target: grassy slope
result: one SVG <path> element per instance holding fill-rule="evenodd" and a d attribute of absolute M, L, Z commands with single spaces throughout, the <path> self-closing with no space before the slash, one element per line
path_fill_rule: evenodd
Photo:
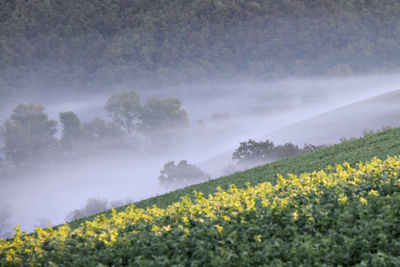
<path fill-rule="evenodd" d="M 224 177 L 219 178 L 205 183 L 191 186 L 162 195 L 137 202 L 135 205 L 141 208 L 151 207 L 153 205 L 164 208 L 173 203 L 180 200 L 181 197 L 190 194 L 195 190 L 206 195 L 215 192 L 218 186 L 224 189 L 228 189 L 229 185 L 234 184 L 239 188 L 245 187 L 247 183 L 254 185 L 266 181 L 275 181 L 278 173 L 284 175 L 289 173 L 298 175 L 304 172 L 323 169 L 329 165 L 341 164 L 345 161 L 352 165 L 362 161 L 367 161 L 375 156 L 384 160 L 387 156 L 400 155 L 400 128 L 396 128 L 389 130 L 352 141 L 339 144 L 310 153 L 278 161 Z M 76 227 L 83 221 L 90 219 L 96 216 L 93 216 L 72 222 L 70 227 Z M 126 207 L 122 207 L 117 210 L 122 211 Z M 110 210 L 105 213 L 110 214 Z"/>

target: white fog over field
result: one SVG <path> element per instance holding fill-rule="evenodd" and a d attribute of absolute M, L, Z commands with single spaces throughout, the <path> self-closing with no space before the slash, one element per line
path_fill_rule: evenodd
<path fill-rule="evenodd" d="M 144 100 L 152 96 L 173 96 L 182 100 L 183 108 L 187 111 L 190 122 L 189 128 L 183 133 L 177 133 L 178 141 L 164 140 L 169 145 L 167 150 L 161 143 L 150 151 L 120 147 L 103 151 L 87 157 L 65 162 L 48 162 L 21 170 L 16 174 L 10 175 L 2 174 L 0 181 L 0 203 L 12 211 L 10 221 L 12 225 L 20 224 L 23 230 L 31 231 L 39 218 L 50 219 L 54 225 L 64 222 L 67 214 L 75 209 L 83 207 L 89 198 L 105 198 L 111 201 L 129 198 L 136 201 L 164 193 L 167 190 L 159 185 L 158 177 L 165 163 L 172 160 L 176 162 L 185 159 L 189 162 L 198 166 L 213 178 L 221 176 L 226 165 L 230 164 L 233 151 L 243 142 L 251 138 L 258 141 L 269 139 L 276 144 L 290 142 L 300 145 L 311 143 L 317 145 L 322 143 L 329 144 L 337 143 L 341 137 L 360 136 L 364 129 L 378 130 L 383 126 L 400 127 L 400 74 L 387 74 L 344 78 L 289 79 L 284 81 L 262 82 L 232 82 L 194 85 L 176 88 L 165 88 L 144 91 L 136 90 Z M 46 101 L 46 97 L 23 98 L 18 103 L 34 102 L 43 105 L 50 118 L 57 120 L 59 112 L 73 110 L 84 123 L 98 116 L 108 120 L 104 105 L 111 93 L 120 90 L 130 90 L 129 85 L 114 88 L 110 94 L 71 97 Z M 8 108 L 0 113 L 1 125 L 10 116 L 12 109 Z M 61 135 L 59 123 L 57 137 Z"/>

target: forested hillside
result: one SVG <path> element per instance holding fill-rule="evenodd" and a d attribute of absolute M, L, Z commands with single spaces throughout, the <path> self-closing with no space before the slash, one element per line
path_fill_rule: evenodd
<path fill-rule="evenodd" d="M 255 1 L 243 0 L 99 0 L 91 1 L 73 0 L 69 1 L 51 0 L 0 0 L 0 66 L 1 96 L 9 95 L 16 88 L 32 87 L 95 86 L 130 80 L 144 86 L 156 82 L 175 82 L 236 77 L 240 73 L 243 77 L 270 78 L 290 75 L 341 74 L 388 70 L 398 67 L 400 63 L 400 3 L 395 0 L 322 0 L 318 1 L 300 0 L 259 0 Z"/>

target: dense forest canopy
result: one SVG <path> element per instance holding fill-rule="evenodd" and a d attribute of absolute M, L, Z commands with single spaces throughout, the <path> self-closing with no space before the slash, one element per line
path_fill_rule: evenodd
<path fill-rule="evenodd" d="M 91 1 L 73 0 L 68 1 L 54 0 L 0 0 L 0 96 L 5 97 L 14 94 L 26 87 L 103 86 L 122 81 L 133 81 L 143 86 L 156 82 L 177 82 L 210 79 L 221 79 L 235 77 L 239 74 L 245 77 L 270 78 L 291 75 L 314 75 L 358 73 L 396 69 L 400 63 L 400 2 L 396 0 L 231 0 L 98 0 Z"/>

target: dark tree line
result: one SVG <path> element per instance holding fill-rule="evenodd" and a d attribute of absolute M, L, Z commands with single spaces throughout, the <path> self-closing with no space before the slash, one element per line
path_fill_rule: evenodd
<path fill-rule="evenodd" d="M 111 94 L 105 106 L 112 121 L 107 121 L 98 117 L 89 122 L 82 122 L 73 111 L 59 112 L 59 120 L 61 124 L 62 134 L 60 139 L 56 139 L 57 121 L 49 119 L 44 107 L 38 104 L 21 104 L 15 107 L 10 117 L 1 129 L 1 134 L 3 146 L 2 150 L 5 156 L 6 161 L 16 164 L 21 164 L 45 158 L 52 158 L 66 155 L 70 156 L 85 150 L 102 146 L 106 144 L 115 145 L 115 141 L 123 139 L 128 141 L 137 139 L 131 138 L 135 135 L 141 135 L 147 138 L 154 138 L 165 135 L 170 128 L 181 129 L 188 125 L 187 113 L 183 108 L 179 99 L 172 97 L 164 98 L 152 97 L 142 106 L 139 96 L 134 91 Z"/>
<path fill-rule="evenodd" d="M 279 77 L 287 75 L 299 75 L 361 72 L 399 68 L 400 62 L 400 18 L 400 2 L 396 0 L 321 0 L 317 1 L 301 0 L 280 1 L 272 0 L 195 0 L 191 1 L 173 0 L 169 1 L 153 0 L 104 0 L 88 1 L 34 0 L 30 1 L 2 0 L 0 4 L 0 96 L 18 95 L 26 83 L 44 87 L 68 86 L 77 88 L 98 82 L 96 86 L 106 85 L 118 81 L 132 80 L 145 84 L 156 82 L 173 82 L 200 79 L 235 77 L 239 74 L 258 78 Z"/>
<path fill-rule="evenodd" d="M 292 143 L 288 142 L 280 145 L 276 145 L 271 141 L 269 140 L 257 142 L 251 139 L 246 142 L 241 142 L 239 147 L 235 150 L 231 158 L 236 162 L 240 164 L 252 163 L 253 162 L 259 164 L 266 163 L 306 153 L 325 147 L 327 145 L 321 145 L 305 144 L 302 148 Z"/>
<path fill-rule="evenodd" d="M 289 142 L 280 145 L 276 145 L 271 141 L 269 140 L 257 142 L 251 139 L 246 142 L 241 142 L 239 147 L 233 152 L 232 159 L 236 164 L 225 166 L 223 172 L 226 175 L 259 165 L 286 158 L 314 151 L 327 146 L 328 145 L 320 145 L 306 144 L 302 147 L 301 147 Z M 210 177 L 194 164 L 189 164 L 186 160 L 182 160 L 177 164 L 173 161 L 167 162 L 164 167 L 160 172 L 159 181 L 162 186 L 169 189 L 174 189 L 189 185 L 207 181 Z"/>
<path fill-rule="evenodd" d="M 120 126 L 127 134 L 131 134 L 133 131 L 138 130 L 145 133 L 157 132 L 158 130 L 168 128 L 177 128 L 186 126 L 188 122 L 186 111 L 181 108 L 182 103 L 179 99 L 172 97 L 165 98 L 153 97 L 147 100 L 147 102 L 143 105 L 141 104 L 139 95 L 132 91 L 128 92 L 118 93 L 112 95 L 106 103 L 105 108 L 109 113 L 114 122 Z"/>

